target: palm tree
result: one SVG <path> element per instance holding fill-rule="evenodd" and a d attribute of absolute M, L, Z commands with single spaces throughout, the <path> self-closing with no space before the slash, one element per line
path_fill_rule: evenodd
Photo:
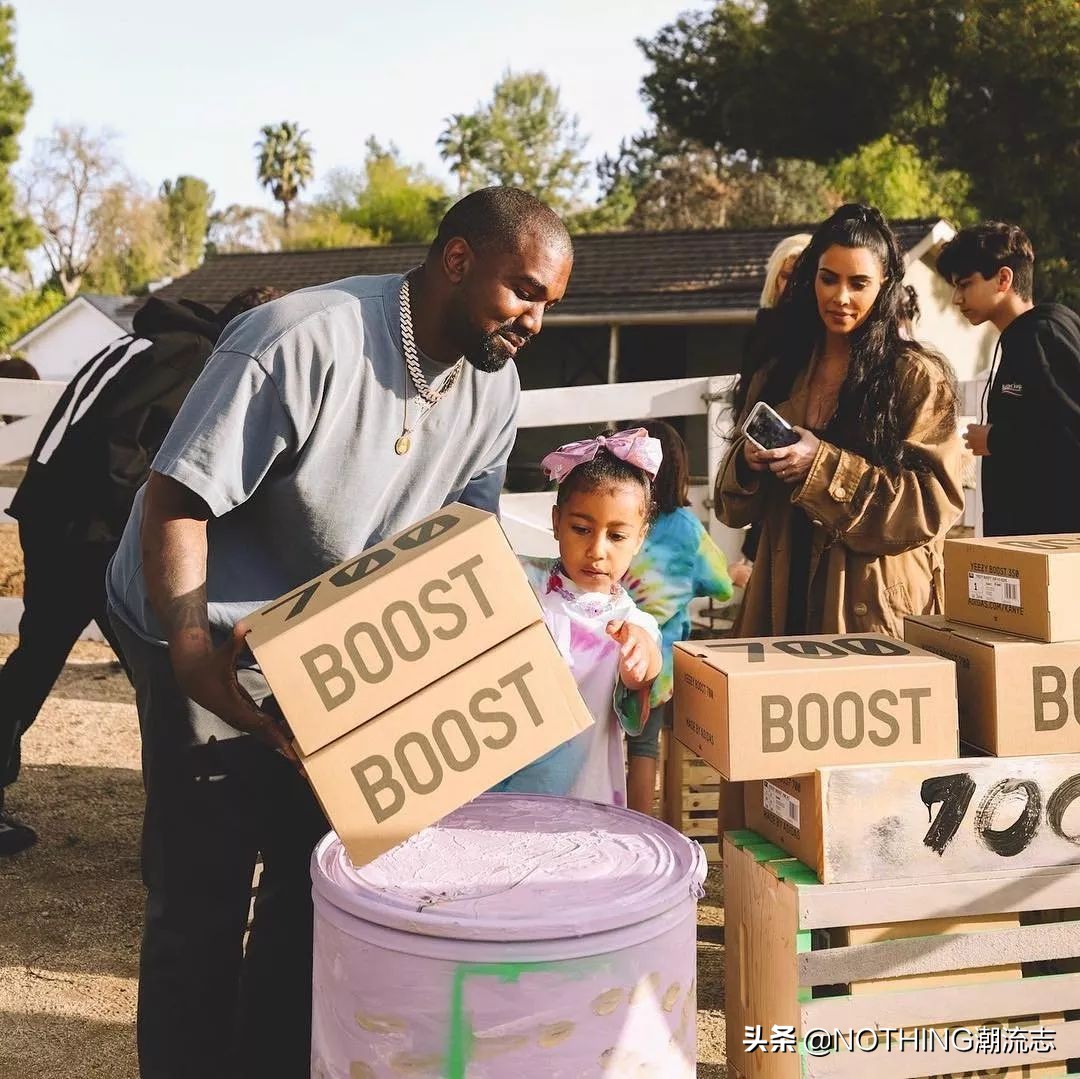
<path fill-rule="evenodd" d="M 437 140 L 437 144 L 441 157 L 448 162 L 451 171 L 457 179 L 459 194 L 463 193 L 477 181 L 478 161 L 482 156 L 486 132 L 482 117 L 476 114 L 451 114 Z"/>
<path fill-rule="evenodd" d="M 275 200 L 283 205 L 283 227 L 288 231 L 291 204 L 296 200 L 300 192 L 313 178 L 313 149 L 305 137 L 307 133 L 296 123 L 286 121 L 276 125 L 267 125 L 261 128 L 262 139 L 255 144 L 258 154 L 258 181 L 270 190 Z"/>

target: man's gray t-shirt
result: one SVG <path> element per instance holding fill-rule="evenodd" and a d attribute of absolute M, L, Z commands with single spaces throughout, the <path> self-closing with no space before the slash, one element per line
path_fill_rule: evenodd
<path fill-rule="evenodd" d="M 297 292 L 233 320 L 185 401 L 153 464 L 154 471 L 176 479 L 209 505 L 207 593 L 210 622 L 215 631 L 226 631 L 248 613 L 455 500 L 495 512 L 515 432 L 519 385 L 513 362 L 497 373 L 483 373 L 465 363 L 455 385 L 412 432 L 411 451 L 398 457 L 393 445 L 402 432 L 406 399 L 410 425 L 416 421 L 420 402 L 404 365 L 398 310 L 401 275 L 353 278 Z M 163 644 L 163 634 L 147 598 L 139 543 L 145 485 L 138 495 L 106 580 L 110 604 L 130 627 L 146 639 Z M 449 367 L 421 359 L 428 381 L 438 390 Z"/>

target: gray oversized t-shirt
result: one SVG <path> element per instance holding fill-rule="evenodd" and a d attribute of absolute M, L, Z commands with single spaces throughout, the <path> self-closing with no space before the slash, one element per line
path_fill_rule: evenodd
<path fill-rule="evenodd" d="M 454 500 L 495 512 L 513 439 L 520 386 L 513 362 L 497 373 L 481 373 L 466 362 L 453 388 L 412 432 L 412 449 L 402 457 L 395 453 L 407 395 L 411 425 L 420 405 L 404 366 L 398 311 L 401 275 L 350 278 L 295 293 L 234 319 L 191 390 L 153 464 L 153 469 L 186 485 L 209 505 L 207 594 L 211 627 L 224 632 L 248 613 Z M 145 486 L 137 495 L 129 521 L 107 575 L 109 603 L 132 629 L 148 640 L 163 643 L 163 634 L 147 598 L 139 546 Z M 430 384 L 439 389 L 448 367 L 422 360 Z"/>

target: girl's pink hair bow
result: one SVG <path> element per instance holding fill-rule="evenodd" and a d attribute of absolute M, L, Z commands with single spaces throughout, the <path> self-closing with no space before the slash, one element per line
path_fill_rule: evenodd
<path fill-rule="evenodd" d="M 613 434 L 566 444 L 546 455 L 540 464 L 548 478 L 561 483 L 574 468 L 595 458 L 602 449 L 647 473 L 654 480 L 662 461 L 662 446 L 659 440 L 650 436 L 645 428 L 634 428 L 617 432 Z"/>

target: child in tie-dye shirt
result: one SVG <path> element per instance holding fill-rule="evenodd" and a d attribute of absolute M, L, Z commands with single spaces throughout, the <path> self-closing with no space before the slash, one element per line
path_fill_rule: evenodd
<path fill-rule="evenodd" d="M 637 605 L 655 617 L 661 627 L 663 668 L 652 688 L 652 714 L 641 735 L 628 737 L 628 806 L 646 813 L 651 811 L 655 787 L 660 729 L 669 710 L 673 689 L 673 644 L 690 636 L 689 602 L 696 597 L 712 596 L 724 602 L 732 597 L 732 586 L 725 557 L 695 515 L 686 507 L 689 482 L 689 471 L 685 443 L 672 426 L 660 420 L 641 424 L 661 443 L 664 460 L 653 487 L 656 517 L 640 551 L 636 554 L 622 583 Z"/>
<path fill-rule="evenodd" d="M 649 716 L 649 689 L 662 667 L 660 630 L 654 617 L 638 610 L 619 582 L 646 535 L 652 502 L 651 479 L 660 463 L 660 445 L 639 428 L 568 445 L 543 458 L 544 471 L 559 483 L 552 524 L 561 555 L 557 561 L 527 560 L 524 565 L 542 606 L 546 624 L 574 676 L 581 694 L 595 721 L 593 726 L 500 783 L 494 790 L 567 795 L 615 805 L 626 805 L 626 778 L 623 760 L 623 731 L 640 734 Z"/>

